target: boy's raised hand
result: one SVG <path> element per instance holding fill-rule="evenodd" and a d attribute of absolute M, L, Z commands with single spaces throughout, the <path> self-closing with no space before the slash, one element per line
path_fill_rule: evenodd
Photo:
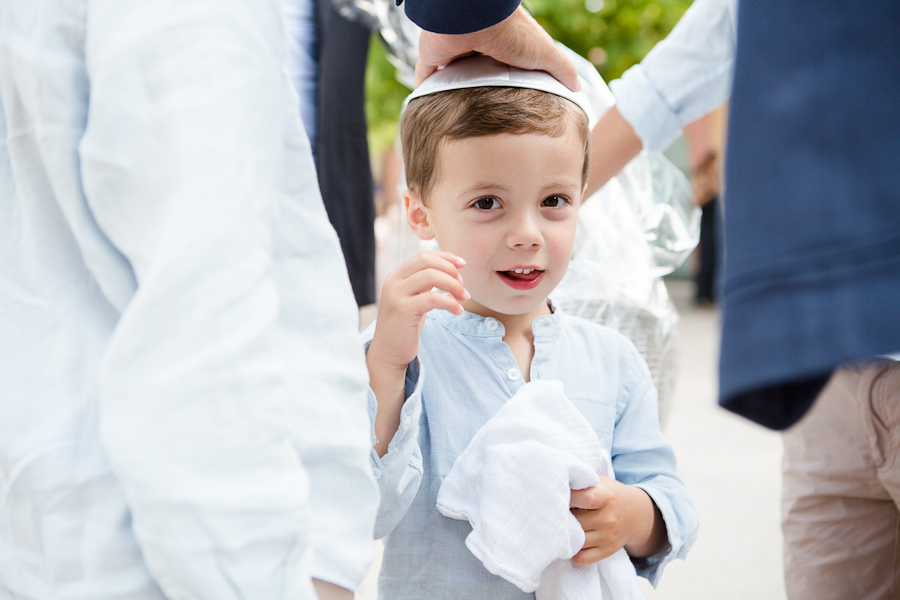
<path fill-rule="evenodd" d="M 370 378 L 370 385 L 378 402 L 375 431 L 378 442 L 375 447 L 381 457 L 387 452 L 387 447 L 399 425 L 400 411 L 405 400 L 404 388 L 407 365 L 417 356 L 420 336 L 426 314 L 433 309 L 447 310 L 454 314 L 461 314 L 464 310 L 460 303 L 470 298 L 458 270 L 465 265 L 464 259 L 448 252 L 425 251 L 418 254 L 389 274 L 383 285 L 374 335 L 367 354 L 367 362 Z M 446 294 L 434 291 L 434 287 L 450 293 Z"/>
<path fill-rule="evenodd" d="M 464 308 L 459 304 L 470 297 L 464 286 L 458 269 L 465 265 L 465 260 L 448 252 L 424 251 L 413 257 L 388 275 L 384 283 L 380 300 L 375 332 L 368 356 L 374 351 L 381 365 L 405 371 L 407 366 L 418 354 L 418 341 L 426 314 L 433 309 L 443 309 L 455 314 L 462 314 Z M 446 291 L 449 295 L 434 291 L 433 287 Z"/>
<path fill-rule="evenodd" d="M 608 477 L 600 476 L 600 482 L 595 487 L 571 491 L 571 511 L 584 529 L 586 540 L 583 549 L 571 559 L 578 564 L 590 564 L 609 557 L 623 547 L 632 557 L 645 557 L 654 555 L 664 549 L 667 543 L 666 527 L 659 510 L 648 494 L 640 488 L 629 486 Z"/>

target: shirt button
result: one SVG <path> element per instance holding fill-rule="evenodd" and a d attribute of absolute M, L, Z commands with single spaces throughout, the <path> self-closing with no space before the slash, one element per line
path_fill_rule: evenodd
<path fill-rule="evenodd" d="M 519 379 L 521 375 L 519 370 L 514 368 L 508 370 L 507 375 L 508 379 L 512 381 L 515 381 Z"/>
<path fill-rule="evenodd" d="M 494 331 L 498 329 L 499 325 L 498 321 L 494 319 L 489 319 L 491 320 L 488 320 L 485 326 L 488 331 Z"/>
<path fill-rule="evenodd" d="M 380 479 L 382 475 L 382 473 L 381 469 L 377 468 L 373 468 L 373 474 L 376 479 Z"/>
<path fill-rule="evenodd" d="M 411 418 L 412 417 L 408 416 L 403 420 L 402 425 L 403 430 L 408 430 L 411 425 Z"/>

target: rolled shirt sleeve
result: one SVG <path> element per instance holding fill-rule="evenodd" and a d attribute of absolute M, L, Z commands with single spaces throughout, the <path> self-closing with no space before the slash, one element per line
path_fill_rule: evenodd
<path fill-rule="evenodd" d="M 683 127 L 716 108 L 730 97 L 736 44 L 736 0 L 696 0 L 668 36 L 654 47 L 639 64 L 626 71 L 621 78 L 610 83 L 620 114 L 633 128 L 646 150 L 665 150 L 680 134 Z"/>
<path fill-rule="evenodd" d="M 149 571 L 168 597 L 217 598 L 312 598 L 311 575 L 353 589 L 359 586 L 370 560 L 372 525 L 378 494 L 367 465 L 368 443 L 364 362 L 356 340 L 356 312 L 337 240 L 318 195 L 309 148 L 283 68 L 283 18 L 279 1 L 123 3 L 101 0 L 89 5 L 85 57 L 91 86 L 87 125 L 80 147 L 82 178 L 87 201 L 100 230 L 132 267 L 136 289 L 126 303 L 104 355 L 99 374 L 101 438 L 130 508 L 132 527 Z M 94 272 L 102 288 L 107 274 Z"/>
<path fill-rule="evenodd" d="M 370 451 L 371 468 L 379 486 L 381 497 L 375 528 L 375 538 L 379 539 L 390 533 L 404 517 L 417 493 L 423 478 L 423 459 L 419 442 L 424 376 L 422 364 L 418 357 L 407 368 L 405 383 L 405 401 L 400 414 L 400 424 L 390 443 L 386 454 L 380 458 L 374 446 L 377 442 L 374 425 L 378 407 L 373 389 L 368 388 L 368 409 L 370 420 L 372 447 Z M 375 328 L 373 324 L 362 336 L 366 352 Z"/>

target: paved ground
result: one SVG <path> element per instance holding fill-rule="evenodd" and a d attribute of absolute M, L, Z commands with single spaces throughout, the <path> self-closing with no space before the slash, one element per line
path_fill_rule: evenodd
<path fill-rule="evenodd" d="M 681 328 L 682 340 L 681 367 L 673 408 L 665 432 L 675 448 L 679 470 L 699 510 L 701 523 L 699 536 L 686 561 L 670 562 L 657 590 L 645 585 L 647 600 L 751 600 L 780 600 L 785 598 L 782 575 L 780 520 L 780 465 L 782 450 L 780 436 L 721 409 L 716 405 L 716 370 L 720 319 L 717 311 L 693 309 L 689 300 L 692 289 L 685 281 L 668 285 L 682 316 Z"/>
<path fill-rule="evenodd" d="M 647 600 L 781 600 L 785 597 L 782 580 L 781 539 L 779 523 L 780 465 L 782 446 L 778 435 L 716 407 L 716 360 L 718 349 L 719 314 L 715 311 L 694 309 L 690 303 L 691 286 L 686 282 L 677 281 L 670 284 L 670 292 L 680 309 L 682 342 L 681 367 L 673 407 L 665 432 L 673 444 L 679 461 L 679 470 L 700 511 L 701 527 L 699 537 L 686 561 L 670 562 L 657 590 L 644 584 Z M 375 600 L 375 576 L 379 566 L 376 561 L 369 575 L 364 592 L 357 597 L 363 600 Z"/>

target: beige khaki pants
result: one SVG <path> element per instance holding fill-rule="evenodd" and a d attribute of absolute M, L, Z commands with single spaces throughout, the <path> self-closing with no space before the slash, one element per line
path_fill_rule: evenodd
<path fill-rule="evenodd" d="M 784 432 L 782 515 L 786 589 L 789 600 L 900 600 L 900 425 L 900 363 L 889 361 L 838 370 L 833 376 L 808 414 L 795 426 Z"/>

